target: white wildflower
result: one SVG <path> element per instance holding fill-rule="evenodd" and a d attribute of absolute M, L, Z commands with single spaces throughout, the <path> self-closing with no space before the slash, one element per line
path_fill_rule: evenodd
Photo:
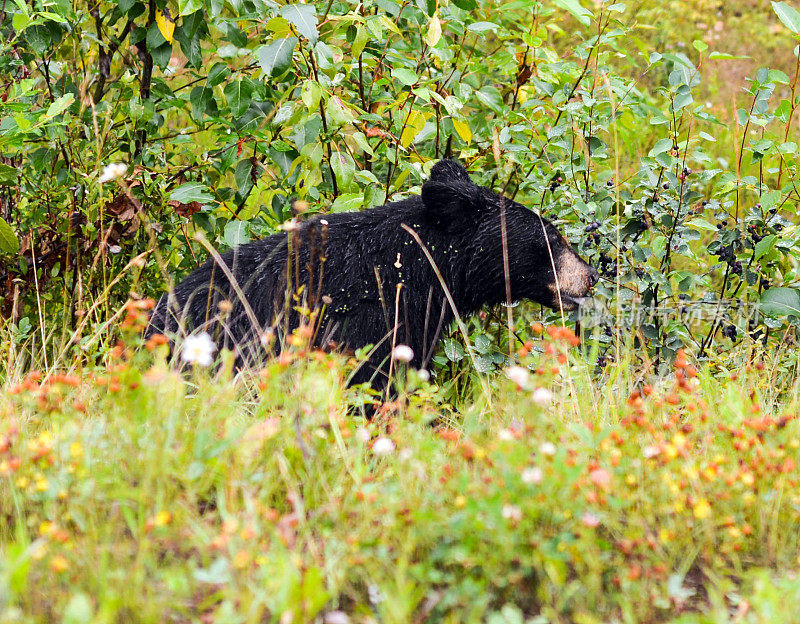
<path fill-rule="evenodd" d="M 409 346 L 400 344 L 395 347 L 392 352 L 392 359 L 402 362 L 409 362 L 413 359 L 414 355 L 413 349 Z"/>
<path fill-rule="evenodd" d="M 350 624 L 350 618 L 345 612 L 336 610 L 338 611 L 331 611 L 324 615 L 324 624 Z"/>
<path fill-rule="evenodd" d="M 539 387 L 534 389 L 532 393 L 532 399 L 537 405 L 544 406 L 549 405 L 551 402 L 553 397 L 552 392 L 548 389 L 543 387 Z"/>
<path fill-rule="evenodd" d="M 539 484 L 543 479 L 543 471 L 538 467 L 529 467 L 524 470 L 521 474 L 521 478 L 524 483 L 531 485 Z"/>
<path fill-rule="evenodd" d="M 216 346 L 211 337 L 207 332 L 188 336 L 185 340 L 182 348 L 181 357 L 184 362 L 191 363 L 195 363 L 203 367 L 209 366 L 213 360 L 213 355 L 216 350 Z"/>
<path fill-rule="evenodd" d="M 507 504 L 502 507 L 502 517 L 505 519 L 510 520 L 514 522 L 518 522 L 522 517 L 522 512 L 519 507 L 514 505 Z"/>
<path fill-rule="evenodd" d="M 547 456 L 553 456 L 556 452 L 556 447 L 552 442 L 546 441 L 541 444 L 539 448 L 541 453 Z"/>
<path fill-rule="evenodd" d="M 583 524 L 588 527 L 592 528 L 597 527 L 600 523 L 600 518 L 592 513 L 587 511 L 583 514 L 582 519 Z"/>
<path fill-rule="evenodd" d="M 512 366 L 505 369 L 505 374 L 509 380 L 516 384 L 520 388 L 527 388 L 530 384 L 530 373 L 527 368 L 520 366 Z"/>
<path fill-rule="evenodd" d="M 420 369 L 416 372 L 420 380 L 424 382 L 428 382 L 430 379 L 430 372 L 426 369 Z"/>
<path fill-rule="evenodd" d="M 390 454 L 395 451 L 396 446 L 394 442 L 390 438 L 382 437 L 374 441 L 372 448 L 372 452 L 376 455 L 386 455 Z"/>
<path fill-rule="evenodd" d="M 651 445 L 653 446 L 648 446 L 643 449 L 643 456 L 648 459 L 655 457 L 659 455 L 661 451 L 660 447 L 656 445 Z"/>
<path fill-rule="evenodd" d="M 127 170 L 127 165 L 120 163 L 112 163 L 105 166 L 98 180 L 100 184 L 108 182 L 124 175 Z"/>
<path fill-rule="evenodd" d="M 364 443 L 368 442 L 371 437 L 370 433 L 368 429 L 364 427 L 359 427 L 356 431 L 356 436 L 358 440 Z"/>
<path fill-rule="evenodd" d="M 384 597 L 379 587 L 375 584 L 370 584 L 367 589 L 368 589 L 368 597 L 369 601 L 373 604 L 378 604 L 384 600 Z"/>
<path fill-rule="evenodd" d="M 515 439 L 514 433 L 509 429 L 505 428 L 498 432 L 498 440 L 509 442 Z"/>

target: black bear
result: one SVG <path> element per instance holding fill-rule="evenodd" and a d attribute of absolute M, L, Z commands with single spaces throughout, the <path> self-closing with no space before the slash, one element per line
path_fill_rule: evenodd
<path fill-rule="evenodd" d="M 353 383 L 371 382 L 376 388 L 385 386 L 392 345 L 405 344 L 413 349 L 412 367 L 426 367 L 444 329 L 455 317 L 444 287 L 460 315 L 469 315 L 485 305 L 526 298 L 555 309 L 574 310 L 598 280 L 598 272 L 583 261 L 552 224 L 526 207 L 473 183 L 463 167 L 451 159 L 435 163 L 420 195 L 366 211 L 318 216 L 298 224 L 287 232 L 241 246 L 205 263 L 159 300 L 146 333 L 163 333 L 173 339 L 180 333 L 205 330 L 211 334 L 218 346 L 235 350 L 239 366 L 254 363 L 278 346 L 285 335 L 304 323 L 315 346 L 337 345 L 352 349 L 374 345 L 368 360 L 356 373 Z"/>

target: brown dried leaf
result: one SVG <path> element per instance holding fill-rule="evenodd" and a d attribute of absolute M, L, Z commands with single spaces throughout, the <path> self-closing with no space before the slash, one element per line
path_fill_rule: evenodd
<path fill-rule="evenodd" d="M 129 221 L 136 215 L 136 207 L 126 194 L 120 193 L 114 197 L 111 201 L 107 203 L 105 207 L 106 211 L 120 221 Z"/>

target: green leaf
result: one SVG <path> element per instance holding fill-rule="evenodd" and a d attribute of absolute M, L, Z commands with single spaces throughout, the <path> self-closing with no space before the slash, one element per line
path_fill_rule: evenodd
<path fill-rule="evenodd" d="M 355 164 L 349 154 L 340 152 L 336 152 L 331 155 L 330 160 L 331 167 L 336 177 L 339 188 L 346 190 L 352 183 L 355 172 Z"/>
<path fill-rule="evenodd" d="M 369 40 L 369 34 L 366 28 L 363 24 L 359 24 L 357 27 L 356 35 L 351 48 L 352 57 L 357 58 L 360 56 Z"/>
<path fill-rule="evenodd" d="M 203 67 L 203 57 L 201 45 L 203 40 L 208 36 L 208 28 L 206 22 L 205 14 L 201 9 L 181 19 L 181 24 L 175 31 L 174 38 L 179 44 L 190 65 L 197 68 Z"/>
<path fill-rule="evenodd" d="M 223 237 L 225 242 L 232 248 L 248 243 L 251 239 L 247 230 L 248 222 L 241 220 L 233 220 L 235 221 L 230 221 L 225 225 Z"/>
<path fill-rule="evenodd" d="M 663 138 L 656 142 L 654 146 L 647 155 L 650 157 L 654 157 L 660 154 L 668 151 L 672 148 L 673 144 L 673 139 Z"/>
<path fill-rule="evenodd" d="M 475 358 L 474 362 L 476 370 L 480 373 L 488 373 L 492 371 L 494 367 L 494 363 L 492 357 L 488 355 L 482 354 L 478 354 Z"/>
<path fill-rule="evenodd" d="M 474 347 L 477 353 L 484 354 L 488 353 L 491 348 L 492 344 L 491 337 L 485 334 L 481 334 L 476 336 L 474 340 Z"/>
<path fill-rule="evenodd" d="M 495 31 L 500 27 L 496 24 L 491 22 L 487 22 L 479 22 L 473 23 L 467 26 L 467 30 L 474 33 L 481 33 L 489 31 Z"/>
<path fill-rule="evenodd" d="M 762 294 L 760 302 L 760 311 L 767 316 L 774 317 L 788 316 L 791 315 L 800 317 L 800 293 L 796 289 L 784 287 L 769 288 Z"/>
<path fill-rule="evenodd" d="M 12 255 L 18 253 L 20 248 L 20 243 L 18 237 L 7 222 L 0 216 L 0 253 Z"/>
<path fill-rule="evenodd" d="M 322 91 L 318 83 L 312 80 L 307 80 L 303 85 L 301 89 L 301 98 L 306 107 L 309 111 L 318 109 L 322 95 Z"/>
<path fill-rule="evenodd" d="M 706 220 L 702 218 L 696 218 L 691 221 L 691 225 L 698 228 L 714 232 L 718 231 L 715 226 Z"/>
<path fill-rule="evenodd" d="M 355 132 L 352 137 L 356 144 L 364 151 L 374 156 L 374 152 L 367 139 L 365 135 L 361 132 Z"/>
<path fill-rule="evenodd" d="M 201 120 L 204 114 L 213 115 L 216 113 L 217 109 L 216 101 L 213 96 L 213 88 L 207 86 L 198 86 L 193 88 L 190 94 L 190 102 L 192 106 L 192 114 L 198 121 Z"/>
<path fill-rule="evenodd" d="M 355 115 L 338 96 L 333 96 L 328 101 L 326 105 L 325 110 L 328 119 L 334 126 L 339 127 L 353 122 Z"/>
<path fill-rule="evenodd" d="M 298 32 L 313 44 L 318 40 L 317 19 L 315 6 L 307 4 L 294 4 L 281 7 L 279 14 L 291 23 L 296 28 Z"/>
<path fill-rule="evenodd" d="M 265 75 L 270 76 L 281 73 L 291 65 L 293 52 L 298 42 L 297 37 L 288 37 L 286 38 L 277 40 L 267 45 L 261 46 L 255 51 L 256 57 Z"/>
<path fill-rule="evenodd" d="M 362 194 L 358 193 L 344 193 L 339 195 L 330 208 L 330 213 L 349 212 L 358 210 L 363 206 L 364 198 Z"/>
<path fill-rule="evenodd" d="M 781 21 L 790 31 L 796 35 L 800 35 L 800 13 L 785 2 L 772 2 L 773 9 Z"/>
<path fill-rule="evenodd" d="M 67 93 L 51 103 L 45 115 L 45 119 L 51 119 L 66 110 L 74 101 L 74 95 L 71 93 Z"/>
<path fill-rule="evenodd" d="M 202 203 L 209 203 L 214 201 L 214 197 L 211 195 L 207 186 L 201 183 L 195 182 L 187 182 L 173 190 L 170 194 L 170 200 L 185 203 L 190 203 L 194 201 Z"/>
<path fill-rule="evenodd" d="M 428 29 L 425 40 L 428 45 L 432 47 L 436 45 L 441 38 L 442 33 L 441 22 L 437 13 L 433 15 L 429 22 Z"/>
<path fill-rule="evenodd" d="M 589 10 L 585 8 L 576 0 L 554 0 L 555 4 L 565 9 L 574 15 L 579 22 L 585 26 L 588 26 L 593 18 L 593 14 Z"/>
<path fill-rule="evenodd" d="M 673 110 L 677 111 L 683 108 L 694 101 L 691 92 L 687 90 L 678 93 L 675 97 L 673 101 Z"/>
<path fill-rule="evenodd" d="M 456 362 L 464 358 L 464 350 L 460 343 L 450 339 L 445 339 L 444 344 L 444 351 L 447 358 L 451 361 Z"/>
<path fill-rule="evenodd" d="M 405 85 L 408 86 L 414 85 L 418 80 L 417 74 L 410 70 L 405 68 L 396 68 L 391 71 L 392 78 L 395 78 Z"/>
<path fill-rule="evenodd" d="M 769 252 L 774 246 L 777 240 L 777 235 L 768 235 L 756 244 L 754 252 L 754 259 L 757 260 Z"/>
<path fill-rule="evenodd" d="M 497 88 L 491 85 L 485 85 L 481 90 L 476 92 L 475 94 L 478 100 L 479 100 L 496 114 L 500 115 L 504 114 L 504 105 L 502 95 Z"/>
<path fill-rule="evenodd" d="M 226 98 L 231 109 L 231 112 L 234 117 L 241 117 L 249 109 L 252 99 L 253 85 L 249 80 L 243 79 L 230 83 L 225 87 L 224 92 Z"/>
<path fill-rule="evenodd" d="M 9 185 L 11 186 L 16 185 L 18 177 L 18 171 L 16 168 L 0 163 L 0 185 Z"/>
<path fill-rule="evenodd" d="M 751 57 L 744 55 L 737 55 L 715 51 L 711 52 L 708 58 L 711 60 L 736 60 L 747 59 Z"/>
<path fill-rule="evenodd" d="M 222 82 L 230 75 L 230 71 L 226 64 L 218 62 L 213 65 L 209 71 L 206 81 L 207 86 L 212 87 L 216 86 Z"/>
<path fill-rule="evenodd" d="M 25 30 L 28 25 L 30 21 L 30 17 L 28 14 L 19 12 L 21 13 L 15 13 L 12 18 L 12 27 L 18 32 Z"/>

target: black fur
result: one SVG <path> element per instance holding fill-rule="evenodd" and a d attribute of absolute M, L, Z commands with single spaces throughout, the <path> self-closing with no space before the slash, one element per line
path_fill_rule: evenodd
<path fill-rule="evenodd" d="M 459 163 L 444 160 L 435 165 L 419 196 L 366 211 L 319 216 L 298 225 L 297 231 L 277 234 L 222 254 L 222 260 L 236 281 L 250 308 L 244 305 L 223 269 L 212 259 L 196 270 L 157 303 L 147 334 L 159 332 L 173 338 L 181 331 L 205 328 L 221 346 L 236 349 L 240 366 L 265 355 L 261 336 L 272 331 L 273 345 L 303 320 L 297 307 L 321 311 L 315 323 L 315 344 L 323 346 L 333 343 L 353 349 L 376 344 L 368 363 L 353 380 L 383 386 L 397 317 L 396 344 L 408 344 L 414 351 L 413 367 L 424 367 L 429 362 L 443 329 L 455 318 L 436 273 L 417 242 L 402 225 L 415 230 L 432 257 L 462 317 L 506 299 L 501 230 L 501 204 L 505 213 L 511 300 L 527 298 L 549 306 L 571 309 L 596 281 L 597 272 L 584 263 L 554 227 L 531 210 L 474 184 Z M 568 257 L 570 269 L 586 275 L 559 275 L 561 298 L 555 291 L 554 265 L 560 267 Z M 220 314 L 221 301 L 231 301 L 232 309 Z M 395 305 L 398 283 L 400 304 L 396 316 Z"/>

